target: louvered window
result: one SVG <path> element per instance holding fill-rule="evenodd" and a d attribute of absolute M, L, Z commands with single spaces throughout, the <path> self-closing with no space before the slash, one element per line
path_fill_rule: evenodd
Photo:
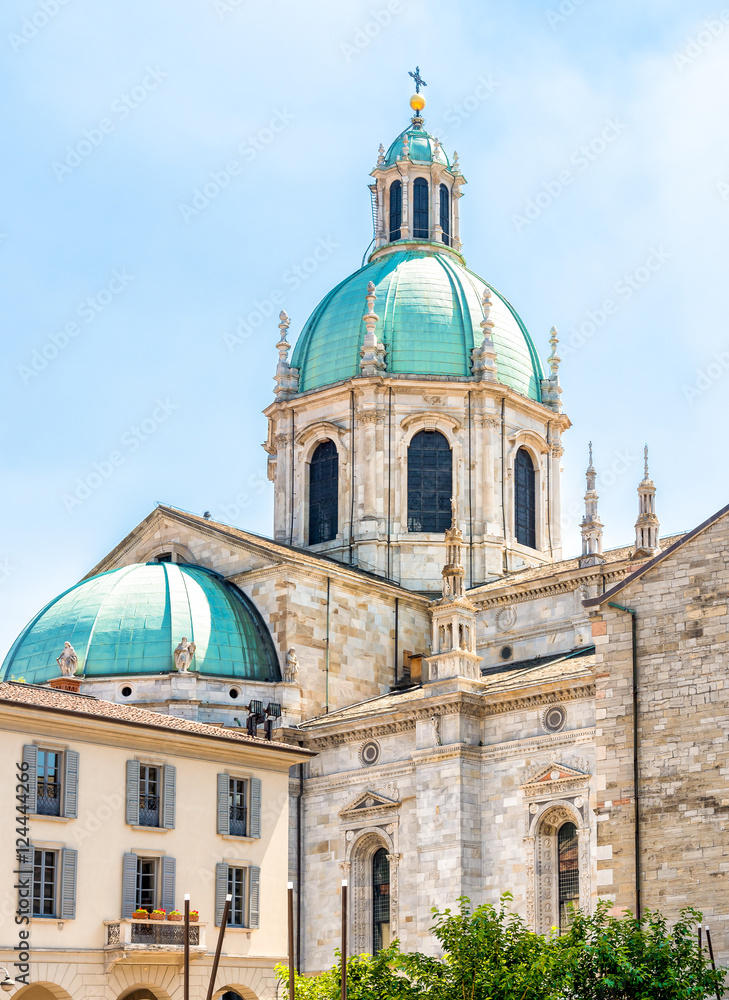
<path fill-rule="evenodd" d="M 517 452 L 515 466 L 515 522 L 516 538 L 519 543 L 532 548 L 536 548 L 536 504 L 535 469 L 529 452 L 521 447 Z"/>
<path fill-rule="evenodd" d="M 445 532 L 451 523 L 452 471 L 452 454 L 447 439 L 438 431 L 420 431 L 413 438 L 408 449 L 408 532 Z"/>
<path fill-rule="evenodd" d="M 425 179 L 420 177 L 415 179 L 413 186 L 413 237 L 417 239 L 429 239 L 429 227 L 428 184 Z"/>
<path fill-rule="evenodd" d="M 313 545 L 335 539 L 338 531 L 338 455 L 336 447 L 332 441 L 328 440 L 321 443 L 315 450 L 310 463 L 309 474 L 309 544 Z"/>
<path fill-rule="evenodd" d="M 440 224 L 442 231 L 442 239 L 445 244 L 450 245 L 450 197 L 448 189 L 445 184 L 441 184 L 439 189 L 440 203 Z"/>
<path fill-rule="evenodd" d="M 390 187 L 390 200 L 389 223 L 390 227 L 389 238 L 390 241 L 395 241 L 401 239 L 402 213 L 402 185 L 400 180 L 395 180 Z"/>

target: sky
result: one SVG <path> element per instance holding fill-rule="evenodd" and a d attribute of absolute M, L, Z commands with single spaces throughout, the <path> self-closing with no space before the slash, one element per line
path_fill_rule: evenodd
<path fill-rule="evenodd" d="M 266 477 L 264 408 L 272 399 L 279 300 L 291 316 L 290 342 L 326 291 L 359 267 L 373 234 L 368 185 L 380 142 L 387 146 L 407 124 L 414 66 L 427 81 L 425 123 L 458 158 L 468 183 L 460 205 L 463 248 L 468 264 L 515 304 L 544 359 L 551 325 L 559 328 L 563 403 L 573 425 L 565 436 L 563 487 L 565 555 L 577 554 L 588 440 L 593 442 L 606 547 L 632 542 L 644 443 L 648 442 L 662 535 L 691 528 L 727 503 L 726 439 L 729 189 L 729 11 L 706 0 L 514 0 L 508 4 L 465 0 L 321 0 L 317 4 L 244 0 L 19 0 L 0 9 L 1 86 L 4 93 L 0 270 L 3 329 L 0 545 L 0 651 L 4 653 L 25 623 L 47 602 L 79 580 L 161 501 L 265 534 L 272 531 L 272 488 Z"/>

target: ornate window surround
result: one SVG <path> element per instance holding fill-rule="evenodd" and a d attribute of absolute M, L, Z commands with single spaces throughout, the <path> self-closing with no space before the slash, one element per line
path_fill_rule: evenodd
<path fill-rule="evenodd" d="M 342 439 L 350 430 L 330 421 L 321 420 L 302 429 L 296 436 L 297 451 L 295 477 L 295 501 L 297 532 L 304 537 L 299 538 L 298 544 L 308 544 L 308 528 L 310 465 L 311 459 L 317 447 L 326 441 L 332 441 L 337 450 L 339 462 L 338 521 L 338 532 L 334 539 L 320 545 L 327 546 L 342 542 L 348 527 L 349 470 L 349 450 Z"/>
<path fill-rule="evenodd" d="M 457 499 L 461 492 L 460 474 L 463 462 L 463 449 L 459 434 L 462 429 L 461 423 L 450 414 L 436 411 L 419 411 L 407 415 L 400 422 L 401 433 L 396 448 L 396 463 L 395 475 L 397 486 L 395 493 L 395 521 L 400 524 L 400 531 L 411 541 L 413 538 L 443 540 L 443 533 L 421 532 L 407 532 L 408 510 L 408 450 L 413 438 L 421 431 L 437 431 L 445 437 L 451 450 L 452 458 L 452 493 Z"/>
<path fill-rule="evenodd" d="M 536 545 L 537 551 L 542 551 L 547 547 L 548 529 L 546 522 L 546 505 L 544 496 L 546 479 L 546 462 L 548 461 L 549 447 L 546 440 L 542 435 L 531 429 L 522 429 L 508 436 L 510 447 L 506 457 L 507 471 L 507 502 L 509 514 L 509 526 L 513 543 L 528 552 L 533 551 L 526 546 L 520 546 L 516 539 L 515 508 L 515 466 L 517 453 L 522 447 L 530 456 L 534 465 L 535 483 L 535 500 L 536 508 L 535 515 Z"/>

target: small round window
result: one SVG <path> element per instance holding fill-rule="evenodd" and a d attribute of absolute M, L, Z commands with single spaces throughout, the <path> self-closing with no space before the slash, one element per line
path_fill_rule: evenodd
<path fill-rule="evenodd" d="M 240 694 L 240 690 L 232 686 L 229 690 L 229 697 L 233 700 L 239 699 Z"/>
<path fill-rule="evenodd" d="M 121 688 L 121 695 L 125 698 L 129 698 L 133 694 L 133 690 L 130 685 L 126 685 Z"/>

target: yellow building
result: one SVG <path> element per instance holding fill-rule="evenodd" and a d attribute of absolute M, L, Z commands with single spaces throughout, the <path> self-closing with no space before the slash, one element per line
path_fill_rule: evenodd
<path fill-rule="evenodd" d="M 258 1000 L 276 995 L 274 964 L 287 959 L 286 905 L 289 767 L 310 757 L 310 752 L 247 734 L 246 730 L 218 727 L 102 700 L 69 691 L 21 683 L 1 683 L 0 688 L 0 734 L 3 761 L 2 843 L 17 849 L 2 851 L 2 883 L 6 888 L 1 910 L 0 960 L 20 988 L 12 994 L 20 1000 L 171 1000 L 182 995 L 184 925 L 170 913 L 183 910 L 185 893 L 200 916 L 190 930 L 191 999 L 205 998 L 226 893 L 233 897 L 214 998 Z"/>

